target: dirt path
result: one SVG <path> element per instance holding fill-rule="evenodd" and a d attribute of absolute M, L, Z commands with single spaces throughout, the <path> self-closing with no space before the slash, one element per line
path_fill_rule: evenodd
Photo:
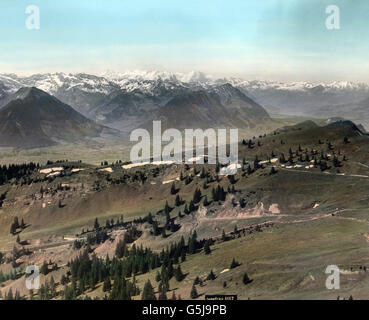
<path fill-rule="evenodd" d="M 328 175 L 333 176 L 348 177 L 365 178 L 369 178 L 369 176 L 365 175 L 351 174 L 330 173 L 326 171 L 324 172 L 318 172 L 302 170 L 292 169 L 282 168 L 284 167 L 277 167 L 280 169 L 285 171 L 289 171 L 303 173 L 307 173 L 319 175 Z"/>

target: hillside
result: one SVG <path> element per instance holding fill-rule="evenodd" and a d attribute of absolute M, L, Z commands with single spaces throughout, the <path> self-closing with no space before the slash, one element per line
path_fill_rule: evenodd
<path fill-rule="evenodd" d="M 0 146 L 5 147 L 27 148 L 38 147 L 44 147 L 54 145 L 60 142 L 73 142 L 88 138 L 97 137 L 104 132 L 113 132 L 113 130 L 102 126 L 86 118 L 69 106 L 63 103 L 54 97 L 39 89 L 33 87 L 31 88 L 21 88 L 12 96 L 12 100 L 0 110 Z"/>
<path fill-rule="evenodd" d="M 225 84 L 208 91 L 197 91 L 183 94 L 175 97 L 157 111 L 152 118 L 154 120 L 160 119 L 162 122 L 162 127 L 167 128 L 171 127 L 180 129 L 189 128 L 228 127 L 239 127 L 243 129 L 252 128 L 270 119 L 264 108 L 249 98 L 240 91 L 229 84 Z"/>
<path fill-rule="evenodd" d="M 23 244 L 18 246 L 17 265 L 19 269 L 31 263 L 41 264 L 46 260 L 61 266 L 50 272 L 44 280 L 53 275 L 57 284 L 57 299 L 64 298 L 65 288 L 60 282 L 69 269 L 66 263 L 91 246 L 90 259 L 95 254 L 104 260 L 108 253 L 111 259 L 116 253 L 117 243 L 128 234 L 127 249 L 150 247 L 155 254 L 172 247 L 184 237 L 186 246 L 184 260 L 174 253 L 169 260 L 176 269 L 180 262 L 185 278 L 170 277 L 168 296 L 174 292 L 189 300 L 192 285 L 197 276 L 204 282 L 196 285 L 199 294 L 238 294 L 240 299 L 321 298 L 335 298 L 339 295 L 346 297 L 363 298 L 365 293 L 358 284 L 369 282 L 369 278 L 361 267 L 369 262 L 365 253 L 367 249 L 367 217 L 369 177 L 369 137 L 350 121 L 340 121 L 321 127 L 310 120 L 296 125 L 285 127 L 259 137 L 246 137 L 239 145 L 239 169 L 236 175 L 229 177 L 218 175 L 219 166 L 211 165 L 154 164 L 143 166 L 131 166 L 121 162 L 107 163 L 97 166 L 71 161 L 63 161 L 39 167 L 20 168 L 22 175 L 18 176 L 15 170 L 3 170 L 0 191 L 2 195 L 0 222 L 0 245 L 7 258 L 0 265 L 0 271 L 8 273 L 11 268 L 12 249 L 18 233 Z M 323 269 L 333 261 L 344 270 L 342 291 L 332 292 L 321 285 L 325 275 Z M 151 280 L 156 295 L 160 294 L 156 275 L 166 269 L 150 264 L 147 269 L 137 266 L 136 285 L 142 290 L 147 278 Z M 98 280 L 92 289 L 89 284 L 77 295 L 103 298 L 105 294 L 113 298 L 112 292 L 102 292 L 103 282 Z M 18 281 L 6 280 L 2 289 L 4 295 L 11 287 L 27 294 Z M 25 221 L 25 227 L 17 229 L 17 235 L 8 234 L 14 217 Z M 194 248 L 187 244 L 195 230 L 198 237 Z M 210 241 L 211 253 L 205 255 L 204 238 Z M 215 275 L 215 280 L 206 280 L 211 269 Z M 253 282 L 243 283 L 244 272 Z M 122 257 L 120 263 L 129 263 L 129 258 Z M 239 264 L 230 268 L 233 257 Z M 128 281 L 133 281 L 131 273 L 126 275 Z M 96 217 L 100 227 L 93 226 Z M 141 296 L 132 294 L 136 300 Z M 159 262 L 168 265 L 165 259 Z M 21 253 L 28 249 L 28 254 Z"/>

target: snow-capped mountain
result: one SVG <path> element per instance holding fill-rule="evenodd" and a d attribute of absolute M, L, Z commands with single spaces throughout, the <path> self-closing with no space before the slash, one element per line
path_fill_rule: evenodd
<path fill-rule="evenodd" d="M 187 73 L 178 73 L 155 71 L 147 71 L 138 70 L 121 73 L 112 71 L 108 71 L 100 76 L 83 73 L 69 74 L 59 72 L 59 73 L 36 74 L 31 76 L 21 77 L 14 74 L 0 74 L 0 81 L 6 87 L 8 91 L 13 92 L 23 86 L 34 86 L 51 94 L 55 94 L 62 88 L 69 90 L 77 88 L 86 92 L 109 94 L 113 91 L 120 89 L 128 92 L 138 90 L 145 92 L 152 92 L 155 85 L 159 84 L 164 85 L 169 89 L 181 86 L 189 88 L 196 88 L 200 87 L 207 88 L 211 86 L 227 83 L 250 91 L 263 90 L 294 91 L 308 91 L 316 88 L 320 88 L 324 91 L 339 91 L 343 90 L 354 91 L 369 90 L 369 84 L 346 81 L 336 81 L 324 83 L 300 82 L 293 82 L 287 83 L 275 81 L 259 80 L 247 80 L 240 78 L 216 78 L 201 72 L 194 71 Z"/>
<path fill-rule="evenodd" d="M 257 80 L 246 80 L 238 78 L 226 78 L 222 79 L 217 80 L 219 81 L 228 82 L 237 87 L 242 87 L 246 88 L 250 90 L 266 90 L 271 89 L 284 91 L 305 91 L 310 90 L 317 87 L 322 87 L 325 91 L 344 90 L 351 90 L 355 91 L 364 89 L 368 90 L 369 86 L 365 83 L 361 83 L 345 81 L 336 81 L 323 83 L 301 82 L 293 82 L 287 83 L 275 81 Z"/>
<path fill-rule="evenodd" d="M 191 91 L 206 90 L 228 83 L 244 92 L 248 96 L 263 106 L 270 112 L 292 114 L 309 114 L 317 108 L 328 105 L 341 105 L 363 100 L 369 96 L 369 88 L 368 84 L 343 81 L 337 81 L 326 83 L 298 82 L 285 83 L 276 81 L 256 80 L 247 80 L 239 78 L 216 78 L 201 72 L 177 73 L 162 71 L 147 71 L 138 70 L 119 73 L 110 71 L 100 75 L 93 75 L 82 73 L 71 74 L 59 73 L 36 74 L 31 76 L 22 77 L 14 74 L 0 74 L 0 106 L 11 99 L 11 94 L 22 87 L 36 87 L 55 96 L 62 101 L 72 106 L 81 113 L 88 115 L 97 111 L 100 115 L 104 114 L 104 108 L 111 109 L 119 105 L 121 110 L 126 108 L 125 103 L 129 103 L 129 109 L 134 112 L 133 105 L 143 105 L 145 110 L 158 105 L 163 105 L 176 95 Z"/>
<path fill-rule="evenodd" d="M 249 96 L 265 107 L 269 112 L 274 113 L 297 115 L 312 115 L 316 109 L 320 108 L 327 105 L 336 105 L 347 104 L 363 100 L 369 96 L 369 84 L 344 81 L 337 81 L 325 83 L 299 82 L 283 83 L 284 82 L 255 80 L 251 81 L 234 78 L 224 79 L 218 81 L 228 82 L 234 86 L 243 90 Z"/>
<path fill-rule="evenodd" d="M 123 73 L 119 73 L 112 71 L 108 71 L 102 75 L 104 77 L 110 80 L 115 81 L 122 81 L 123 85 L 127 81 L 155 81 L 159 80 L 171 82 L 194 83 L 205 83 L 214 80 L 212 76 L 206 74 L 198 71 L 193 71 L 186 73 L 176 73 L 164 71 L 152 71 L 136 70 L 134 71 L 128 71 Z"/>
<path fill-rule="evenodd" d="M 118 88 L 115 84 L 103 77 L 81 73 L 76 74 L 54 73 L 49 73 L 45 74 L 37 74 L 25 77 L 19 77 L 14 74 L 0 74 L 0 81 L 10 85 L 13 89 L 20 86 L 31 86 L 36 87 L 51 94 L 55 94 L 62 88 L 69 90 L 73 88 L 79 88 L 84 91 L 94 93 L 98 92 L 101 93 L 108 94 L 113 90 Z"/>

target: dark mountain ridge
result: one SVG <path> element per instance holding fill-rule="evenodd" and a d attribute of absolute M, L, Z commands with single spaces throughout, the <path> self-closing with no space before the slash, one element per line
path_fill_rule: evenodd
<path fill-rule="evenodd" d="M 0 110 L 0 146 L 26 148 L 51 146 L 61 142 L 74 142 L 86 138 L 97 137 L 104 132 L 108 133 L 114 131 L 98 124 L 80 114 L 68 105 L 63 103 L 56 98 L 32 86 L 31 88 L 21 88 L 15 93 L 12 100 Z"/>

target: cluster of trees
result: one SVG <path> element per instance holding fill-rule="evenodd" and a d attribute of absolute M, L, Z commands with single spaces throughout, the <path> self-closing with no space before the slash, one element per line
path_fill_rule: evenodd
<path fill-rule="evenodd" d="M 21 275 L 16 269 L 12 269 L 8 274 L 4 274 L 1 270 L 0 273 L 0 284 L 6 281 L 11 280 L 15 280 L 21 276 Z"/>
<path fill-rule="evenodd" d="M 161 270 L 161 272 L 158 272 L 155 279 L 158 283 L 158 290 L 159 294 L 158 299 L 161 300 L 168 300 L 167 293 L 169 290 L 169 280 L 174 277 L 178 282 L 182 281 L 185 277 L 185 276 L 182 272 L 180 264 L 179 263 L 176 269 L 175 267 L 174 269 L 172 260 L 166 260 L 165 262 L 164 260 Z M 143 291 L 142 300 L 148 300 L 152 300 L 152 295 L 150 299 L 146 296 L 149 291 L 146 290 L 146 292 Z M 145 285 L 145 286 L 149 287 L 149 284 Z"/>
<path fill-rule="evenodd" d="M 198 242 L 195 232 L 189 239 L 187 247 L 183 238 L 177 243 L 173 244 L 168 248 L 162 250 L 160 254 L 154 253 L 150 249 L 136 248 L 135 243 L 129 249 L 125 238 L 119 241 L 116 248 L 116 255 L 111 261 L 107 255 L 106 259 L 101 259 L 94 255 L 90 258 L 88 250 L 84 250 L 79 256 L 68 263 L 70 270 L 69 274 L 63 277 L 61 283 L 65 285 L 64 294 L 64 299 L 75 299 L 89 288 L 94 289 L 97 283 L 103 282 L 103 291 L 110 292 L 108 299 L 128 300 L 133 296 L 140 293 L 134 281 L 129 282 L 126 278 L 140 274 L 144 274 L 156 268 L 161 267 L 159 291 L 160 292 L 159 299 L 165 299 L 166 293 L 169 289 L 169 281 L 173 276 L 179 281 L 183 280 L 184 276 L 179 264 L 179 260 L 185 261 L 187 253 L 195 253 L 198 248 L 204 245 L 202 242 Z M 145 299 L 154 292 L 150 289 L 150 285 L 146 284 L 142 294 Z M 177 268 L 173 268 L 173 264 L 178 264 Z M 114 279 L 113 286 L 110 279 Z"/>
<path fill-rule="evenodd" d="M 4 300 L 20 300 L 24 299 L 20 296 L 20 294 L 18 290 L 16 290 L 14 295 L 13 296 L 13 292 L 11 288 L 10 288 L 8 292 L 4 295 Z M 3 298 L 2 295 L 1 290 L 0 292 L 0 299 L 2 299 Z"/>
<path fill-rule="evenodd" d="M 18 229 L 22 229 L 23 230 L 26 226 L 25 222 L 24 221 L 22 217 L 21 222 L 20 224 L 17 216 L 15 216 L 13 221 L 10 227 L 10 232 L 13 236 L 14 235 L 16 234 Z"/>
<path fill-rule="evenodd" d="M 38 295 L 41 300 L 48 300 L 52 299 L 58 295 L 56 288 L 57 288 L 57 285 L 53 277 L 52 275 L 49 282 L 46 280 L 44 284 L 43 283 L 38 291 Z M 33 297 L 33 291 L 31 291 L 30 294 L 30 298 L 32 301 Z"/>
<path fill-rule="evenodd" d="M 332 161 L 333 166 L 337 168 L 342 166 L 342 162 L 348 160 L 344 154 L 341 161 L 339 160 L 339 156 L 342 155 L 341 151 L 335 152 L 334 147 L 330 141 L 327 141 L 327 150 L 333 153 L 333 158 L 329 157 L 323 150 L 319 151 L 312 149 L 310 151 L 306 148 L 304 151 L 301 147 L 301 144 L 295 152 L 290 148 L 289 149 L 288 156 L 287 160 L 283 153 L 281 153 L 279 159 L 280 163 L 288 163 L 291 165 L 295 163 L 296 161 L 301 162 L 307 162 L 314 161 L 314 167 L 319 167 L 323 171 L 332 168 L 328 165 L 328 161 Z M 317 144 L 325 144 L 320 139 Z"/>
<path fill-rule="evenodd" d="M 223 187 L 220 187 L 218 184 L 217 188 L 212 187 L 212 199 L 215 201 L 225 201 L 226 197 L 226 192 L 225 192 Z"/>
<path fill-rule="evenodd" d="M 58 268 L 57 264 L 55 262 L 53 263 L 52 264 L 51 260 L 47 263 L 48 262 L 44 261 L 40 269 L 40 273 L 44 275 L 46 275 L 50 272 L 52 271 L 56 271 Z M 51 266 L 51 269 L 49 269 L 49 266 Z"/>
<path fill-rule="evenodd" d="M 2 185 L 8 182 L 12 179 L 14 178 L 17 180 L 23 177 L 32 173 L 35 169 L 39 169 L 41 165 L 31 162 L 30 163 L 18 164 L 13 164 L 0 166 L 0 185 Z"/>
<path fill-rule="evenodd" d="M 112 160 L 111 165 L 120 165 L 124 163 L 121 161 L 123 160 L 116 160 L 115 162 L 113 161 Z M 107 166 L 109 165 L 108 161 L 104 160 L 106 161 L 101 161 L 101 166 Z M 128 164 L 131 162 L 126 162 L 124 164 Z"/>

